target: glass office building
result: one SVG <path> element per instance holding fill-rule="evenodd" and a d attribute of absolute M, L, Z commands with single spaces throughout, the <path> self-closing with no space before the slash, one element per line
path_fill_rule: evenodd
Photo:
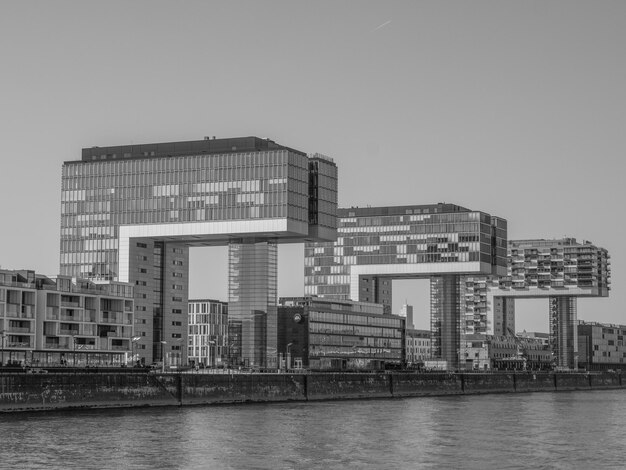
<path fill-rule="evenodd" d="M 255 264 L 261 255 L 275 272 L 275 254 L 258 245 L 311 240 L 334 240 L 336 235 L 337 169 L 332 159 L 318 154 L 310 156 L 267 139 L 237 138 L 108 147 L 83 148 L 82 160 L 64 162 L 62 173 L 61 232 L 61 274 L 100 280 L 117 280 L 134 283 L 136 294 L 136 328 L 142 337 L 139 347 L 144 361 L 150 361 L 169 356 L 186 363 L 188 322 L 185 314 L 187 305 L 189 246 L 231 245 L 230 293 L 245 287 L 243 278 L 231 275 L 235 271 L 244 272 L 249 262 Z M 262 302 L 254 305 L 244 298 L 230 306 L 233 318 L 254 316 L 269 309 L 266 296 Z M 254 328 L 253 350 L 271 347 L 271 339 L 260 337 L 260 330 L 270 335 L 275 334 L 275 327 Z M 261 355 L 239 359 L 257 364 L 261 356 L 265 362 L 272 353 L 267 350 Z M 267 292 L 273 292 L 272 281 L 269 277 Z M 244 282 L 265 283 L 264 279 L 248 280 Z M 255 248 L 241 249 L 242 244 Z"/>
<path fill-rule="evenodd" d="M 366 302 L 343 301 L 311 297 L 280 298 L 278 328 L 278 344 L 279 354 L 286 359 L 287 368 L 293 368 L 295 364 L 300 364 L 305 368 L 313 370 L 379 370 L 387 368 L 399 368 L 405 364 L 405 350 L 404 346 L 406 319 L 396 315 L 384 315 L 382 305 Z"/>
<path fill-rule="evenodd" d="M 337 299 L 348 299 L 380 303 L 384 305 L 388 314 L 391 310 L 392 279 L 431 278 L 431 327 L 433 331 L 433 355 L 454 364 L 458 361 L 460 317 L 460 276 L 467 274 L 505 275 L 507 267 L 507 223 L 505 219 L 451 204 L 440 203 L 428 205 L 385 207 L 345 208 L 338 211 L 339 220 L 337 241 L 332 243 L 307 243 L 305 250 L 305 294 Z"/>

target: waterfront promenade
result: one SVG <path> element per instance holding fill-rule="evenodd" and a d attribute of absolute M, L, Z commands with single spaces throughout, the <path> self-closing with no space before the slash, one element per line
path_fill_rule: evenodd
<path fill-rule="evenodd" d="M 129 369 L 121 371 L 89 371 L 77 369 L 43 374 L 35 374 L 20 372 L 0 372 L 0 411 L 5 412 L 84 408 L 104 408 L 205 405 L 247 403 L 388 398 L 502 393 L 613 389 L 626 388 L 626 382 L 619 373 L 554 372 L 500 372 L 496 373 L 472 372 L 453 373 L 439 372 L 415 373 L 404 372 L 382 373 L 242 373 L 229 374 L 166 373 Z"/>

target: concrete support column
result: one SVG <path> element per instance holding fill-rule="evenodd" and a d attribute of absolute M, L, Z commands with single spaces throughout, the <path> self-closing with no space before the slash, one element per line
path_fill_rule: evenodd
<path fill-rule="evenodd" d="M 231 365 L 235 366 L 242 365 L 257 368 L 277 368 L 277 244 L 267 241 L 243 240 L 229 244 L 229 340 Z"/>
<path fill-rule="evenodd" d="M 575 369 L 578 367 L 577 328 L 577 303 L 575 297 L 565 296 L 553 297 L 549 297 L 550 333 L 550 344 L 557 366 Z"/>
<path fill-rule="evenodd" d="M 458 369 L 461 342 L 460 335 L 460 276 L 456 275 L 432 276 L 430 282 L 431 306 L 431 332 L 432 356 L 437 359 L 445 360 L 450 368 Z"/>

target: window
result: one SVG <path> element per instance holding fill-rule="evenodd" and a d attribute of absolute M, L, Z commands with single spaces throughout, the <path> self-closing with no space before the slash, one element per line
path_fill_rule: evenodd
<path fill-rule="evenodd" d="M 174 296 L 176 297 L 172 297 L 172 301 L 175 302 L 182 302 L 182 297 L 178 297 Z"/>
<path fill-rule="evenodd" d="M 172 338 L 181 338 L 181 334 L 179 333 L 172 333 Z"/>
<path fill-rule="evenodd" d="M 172 324 L 172 326 L 182 326 L 182 322 L 178 321 L 173 321 Z"/>
<path fill-rule="evenodd" d="M 184 254 L 184 250 L 181 248 L 173 248 L 173 253 L 180 254 Z"/>
<path fill-rule="evenodd" d="M 183 290 L 183 285 L 175 284 L 173 284 L 172 287 L 172 289 L 177 290 Z"/>
<path fill-rule="evenodd" d="M 182 309 L 172 309 L 172 313 L 176 314 L 180 314 L 182 313 Z"/>
<path fill-rule="evenodd" d="M 142 248 L 147 248 L 147 244 L 143 243 L 139 243 L 139 241 L 136 245 L 137 247 Z"/>

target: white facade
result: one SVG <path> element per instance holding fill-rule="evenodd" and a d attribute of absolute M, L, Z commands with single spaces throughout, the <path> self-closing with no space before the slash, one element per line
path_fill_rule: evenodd
<path fill-rule="evenodd" d="M 189 300 L 188 307 L 189 340 L 188 349 L 188 357 L 189 363 L 199 366 L 216 367 L 223 365 L 227 362 L 228 354 L 228 303 L 210 299 Z"/>

